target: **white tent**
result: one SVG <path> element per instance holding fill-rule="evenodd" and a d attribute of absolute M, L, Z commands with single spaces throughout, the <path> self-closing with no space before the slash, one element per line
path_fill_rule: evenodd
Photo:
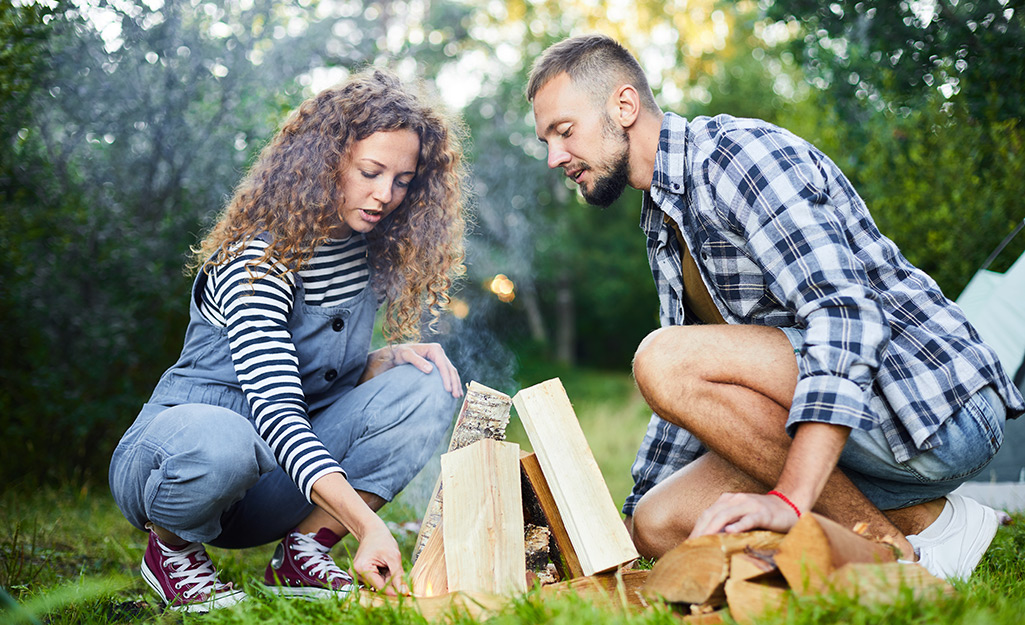
<path fill-rule="evenodd" d="M 1008 375 L 1015 376 L 1025 359 L 1025 253 L 1002 275 L 984 268 L 978 271 L 956 300 L 984 340 L 996 351 Z M 993 258 L 1000 252 L 1004 244 L 990 257 Z M 1011 237 L 1022 228 L 1020 224 Z"/>
<path fill-rule="evenodd" d="M 1020 388 L 1024 386 L 1025 368 L 1022 363 L 1025 359 L 1025 254 L 1018 258 L 1007 272 L 1002 274 L 986 269 L 1009 242 L 1025 225 L 1024 220 L 998 247 L 961 293 L 956 301 L 981 336 L 996 352 L 1009 376 L 1013 377 Z M 1025 417 L 1006 422 L 1004 443 L 996 456 L 984 472 L 975 478 L 978 482 L 968 482 L 957 490 L 995 507 L 1013 511 L 1025 510 Z"/>

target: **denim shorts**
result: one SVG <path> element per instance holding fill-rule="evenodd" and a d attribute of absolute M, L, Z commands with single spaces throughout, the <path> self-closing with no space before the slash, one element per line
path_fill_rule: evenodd
<path fill-rule="evenodd" d="M 1006 407 L 993 386 L 986 386 L 971 396 L 964 406 L 949 417 L 934 435 L 938 442 L 936 446 L 903 462 L 897 461 L 881 427 L 865 430 L 852 429 L 838 463 L 839 469 L 881 510 L 899 509 L 940 498 L 982 471 L 999 449 L 1007 411 Z M 793 346 L 798 355 L 804 342 L 804 330 L 796 328 L 781 328 Z M 871 406 L 882 419 L 896 419 L 881 399 L 876 397 Z"/>

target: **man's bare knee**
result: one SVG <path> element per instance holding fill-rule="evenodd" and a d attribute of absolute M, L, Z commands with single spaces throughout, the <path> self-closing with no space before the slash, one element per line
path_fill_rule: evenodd
<path fill-rule="evenodd" d="M 642 498 L 635 509 L 632 521 L 632 537 L 635 545 L 640 555 L 646 558 L 659 558 L 667 551 L 686 538 L 689 532 L 689 528 L 682 527 L 679 521 L 671 512 L 671 507 L 658 505 L 657 501 Z"/>
<path fill-rule="evenodd" d="M 680 368 L 686 356 L 685 352 L 680 349 L 680 341 L 676 335 L 686 330 L 682 327 L 673 326 L 658 329 L 648 334 L 641 342 L 635 352 L 633 363 L 633 373 L 636 382 L 643 394 L 665 378 L 670 369 L 676 370 Z"/>

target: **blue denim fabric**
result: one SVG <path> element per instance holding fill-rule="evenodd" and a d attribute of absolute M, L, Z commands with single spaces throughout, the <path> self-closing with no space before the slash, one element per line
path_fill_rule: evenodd
<path fill-rule="evenodd" d="M 197 305 L 207 275 L 200 271 L 193 285 L 189 322 L 180 359 L 164 373 L 149 400 L 116 449 L 111 462 L 109 480 L 114 500 L 128 520 L 141 530 L 149 520 L 189 541 L 234 547 L 252 546 L 281 538 L 312 510 L 311 504 L 279 465 L 271 449 L 256 431 L 247 402 L 234 371 L 226 329 L 207 322 Z M 288 323 L 312 428 L 356 488 L 390 499 L 426 464 L 454 416 L 457 400 L 443 390 L 440 373 L 425 374 L 411 365 L 395 367 L 365 383 L 356 385 L 366 363 L 378 302 L 371 287 L 336 307 L 307 306 L 303 284 L 299 279 Z"/>
<path fill-rule="evenodd" d="M 896 460 L 881 427 L 865 430 L 852 429 L 838 463 L 840 468 L 874 505 L 883 510 L 897 509 L 936 499 L 950 493 L 961 484 L 982 471 L 1002 445 L 1007 408 L 994 388 L 987 385 L 971 396 L 966 404 L 945 421 L 934 435 L 937 446 L 900 463 Z M 798 354 L 803 340 L 803 331 L 795 328 L 782 328 Z M 884 414 L 888 407 L 879 397 L 873 397 L 870 404 L 878 414 Z"/>
<path fill-rule="evenodd" d="M 149 520 L 187 540 L 231 548 L 255 546 L 279 539 L 313 510 L 246 417 L 217 406 L 193 403 L 169 407 L 148 403 L 116 449 L 110 472 L 111 490 L 120 509 L 133 525 L 141 529 Z M 356 387 L 310 418 L 315 432 L 345 469 L 351 486 L 390 500 L 418 473 L 438 447 L 456 409 L 457 400 L 444 390 L 437 369 L 428 375 L 411 365 L 400 365 Z"/>

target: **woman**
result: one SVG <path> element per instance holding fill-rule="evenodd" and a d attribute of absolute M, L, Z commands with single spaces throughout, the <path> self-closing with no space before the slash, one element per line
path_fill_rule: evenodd
<path fill-rule="evenodd" d="M 141 573 L 168 606 L 176 610 L 203 611 L 241 601 L 243 592 L 219 580 L 202 544 L 238 549 L 281 540 L 264 575 L 268 588 L 286 595 L 320 595 L 347 591 L 354 581 L 335 564 L 327 550 L 350 531 L 359 541 L 352 568 L 363 581 L 385 592 L 404 592 L 398 545 L 375 512 L 413 478 L 439 444 L 462 394 L 460 376 L 438 344 L 397 343 L 419 336 L 421 318 L 428 312 L 433 322 L 446 302 L 451 281 L 463 272 L 461 169 L 457 142 L 445 120 L 385 72 L 369 69 L 301 104 L 258 158 L 217 223 L 194 254 L 197 273 L 190 304 L 190 320 L 181 357 L 165 374 L 113 454 L 109 482 L 118 506 L 134 526 L 151 531 Z M 376 310 L 387 301 L 384 330 L 390 346 L 368 353 Z"/>

